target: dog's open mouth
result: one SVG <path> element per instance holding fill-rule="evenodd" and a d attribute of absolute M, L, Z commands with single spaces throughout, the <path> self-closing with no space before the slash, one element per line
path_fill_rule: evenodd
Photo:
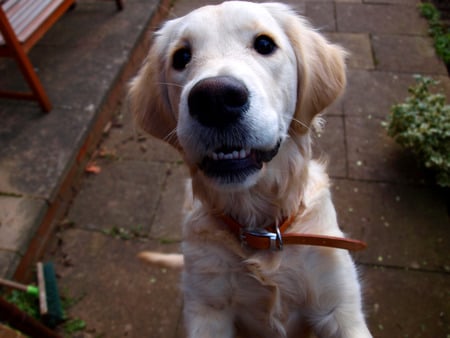
<path fill-rule="evenodd" d="M 263 163 L 271 161 L 277 154 L 281 143 L 281 140 L 272 150 L 264 150 L 237 148 L 222 147 L 213 152 L 209 153 L 202 161 L 198 167 L 208 176 L 218 180 L 222 184 L 239 183 L 245 180 L 250 175 L 262 169 Z"/>

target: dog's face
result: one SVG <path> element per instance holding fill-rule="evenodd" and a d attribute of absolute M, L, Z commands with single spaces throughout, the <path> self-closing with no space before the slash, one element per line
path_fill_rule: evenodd
<path fill-rule="evenodd" d="M 167 22 L 158 33 L 146 63 L 140 73 L 132 83 L 130 92 L 132 108 L 142 126 L 152 134 L 169 142 L 182 152 L 188 165 L 203 174 L 204 178 L 219 186 L 246 187 L 253 185 L 264 172 L 263 168 L 275 158 L 286 137 L 305 134 L 314 116 L 334 100 L 345 84 L 343 51 L 327 42 L 286 6 L 279 4 L 258 4 L 246 2 L 230 1 L 218 6 L 203 7 L 181 18 Z"/>
<path fill-rule="evenodd" d="M 271 160 L 277 153 L 280 143 L 285 137 L 295 109 L 297 86 L 297 70 L 295 54 L 289 40 L 270 13 L 264 7 L 245 4 L 226 3 L 221 7 L 215 7 L 212 11 L 207 8 L 203 8 L 181 20 L 181 23 L 173 23 L 171 45 L 168 51 L 172 61 L 167 70 L 167 78 L 174 86 L 168 86 L 168 94 L 173 110 L 178 110 L 177 136 L 188 162 L 197 165 L 206 176 L 221 184 L 242 184 L 254 180 L 255 176 L 263 168 L 263 163 Z"/>

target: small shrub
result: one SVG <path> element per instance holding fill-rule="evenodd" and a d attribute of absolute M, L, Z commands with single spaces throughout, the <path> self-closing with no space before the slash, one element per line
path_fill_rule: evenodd
<path fill-rule="evenodd" d="M 400 145 L 414 153 L 421 162 L 436 173 L 436 180 L 439 185 L 445 187 L 450 187 L 450 105 L 445 105 L 445 96 L 442 94 L 433 94 L 429 92 L 429 86 L 438 84 L 438 82 L 428 77 L 416 76 L 417 85 L 409 87 L 409 93 L 412 95 L 406 99 L 404 103 L 397 104 L 392 107 L 391 114 L 386 124 L 389 136 L 393 137 Z"/>

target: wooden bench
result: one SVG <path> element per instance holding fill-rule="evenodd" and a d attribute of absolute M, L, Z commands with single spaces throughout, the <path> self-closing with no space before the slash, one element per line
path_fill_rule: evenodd
<path fill-rule="evenodd" d="M 30 100 L 36 100 L 45 112 L 51 111 L 51 103 L 28 57 L 27 53 L 36 43 L 52 26 L 77 0 L 0 0 L 0 57 L 9 57 L 15 60 L 32 92 L 27 93 L 14 91 L 6 91 L 0 90 L 0 97 Z M 120 11 L 123 7 L 122 0 L 115 0 L 117 7 Z"/>

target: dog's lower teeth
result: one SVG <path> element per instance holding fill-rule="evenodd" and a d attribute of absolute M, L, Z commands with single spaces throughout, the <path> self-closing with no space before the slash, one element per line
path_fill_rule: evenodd
<path fill-rule="evenodd" d="M 224 160 L 243 159 L 249 156 L 250 154 L 250 150 L 246 150 L 243 149 L 239 150 L 234 150 L 233 152 L 229 153 L 225 153 L 221 152 L 217 153 L 215 152 L 211 153 L 209 157 L 213 159 L 214 160 Z"/>

